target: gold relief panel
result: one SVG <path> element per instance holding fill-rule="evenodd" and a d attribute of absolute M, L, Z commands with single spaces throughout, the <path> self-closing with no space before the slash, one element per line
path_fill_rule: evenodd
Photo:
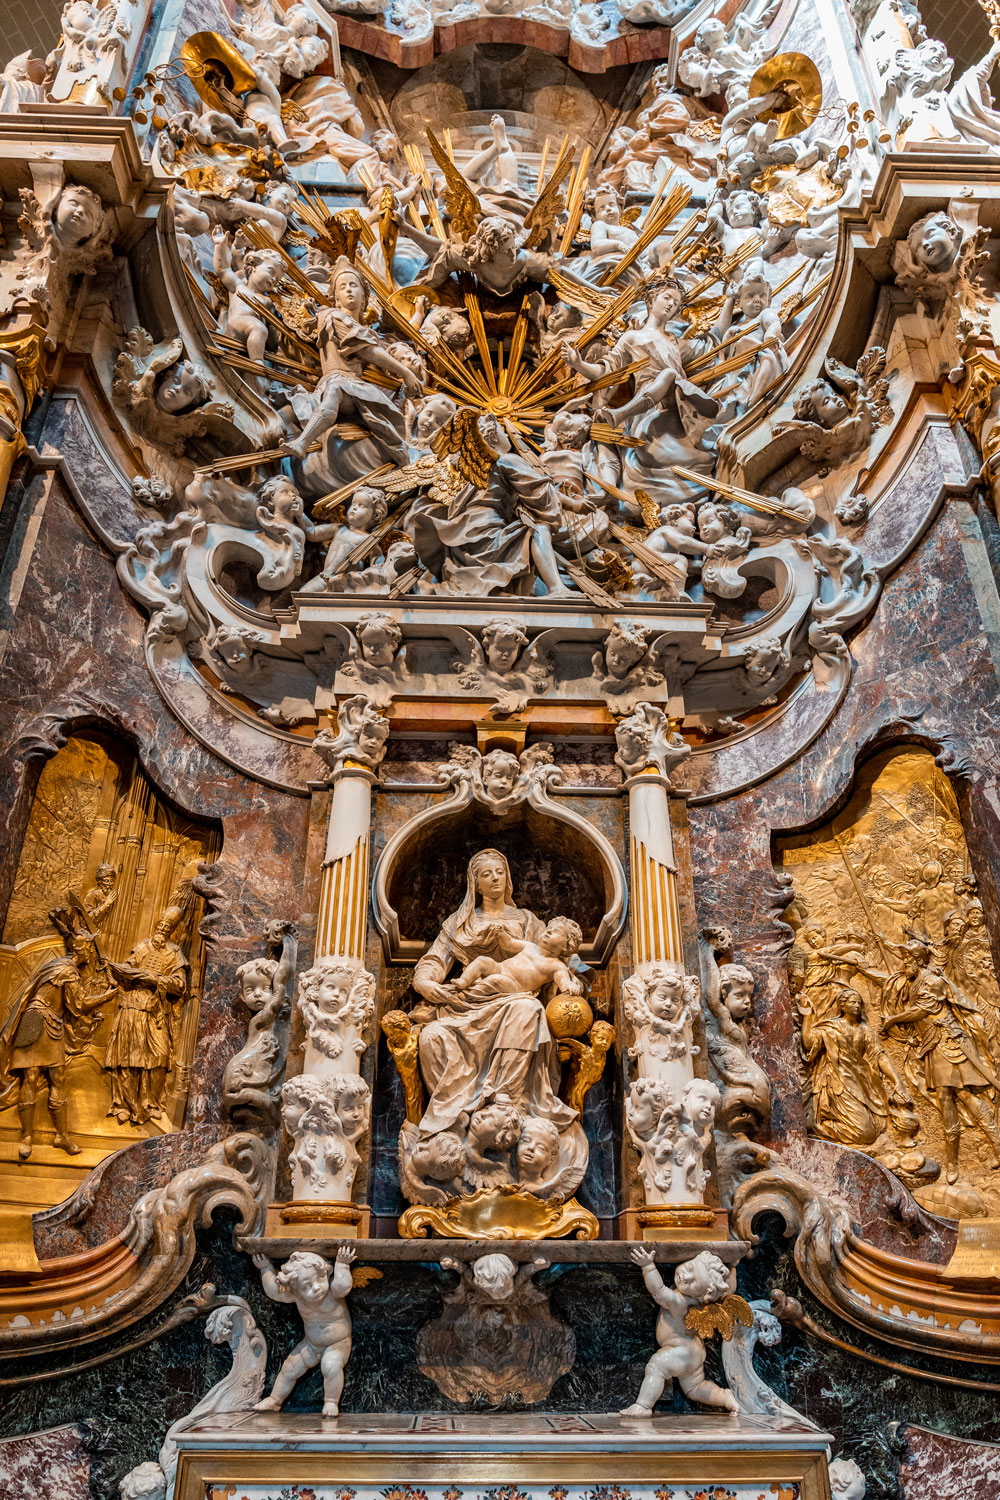
<path fill-rule="evenodd" d="M 216 830 L 181 813 L 157 794 L 131 750 L 110 737 L 92 731 L 74 737 L 41 769 L 0 946 L 0 1222 L 17 1237 L 14 1220 L 64 1200 L 101 1159 L 132 1142 L 176 1130 L 183 1122 L 197 1024 L 204 949 L 197 931 L 202 907 L 191 886 L 200 861 L 215 859 L 220 841 Z"/>
<path fill-rule="evenodd" d="M 811 1129 L 819 1136 L 863 1150 L 895 1170 L 927 1210 L 958 1218 L 1000 1214 L 1000 992 L 955 795 L 948 780 L 925 749 L 896 749 L 872 759 L 860 772 L 855 793 L 841 814 L 811 834 L 779 841 L 777 863 L 792 878 L 795 898 L 787 916 L 797 932 L 788 963 L 798 1016 L 803 1087 Z"/>

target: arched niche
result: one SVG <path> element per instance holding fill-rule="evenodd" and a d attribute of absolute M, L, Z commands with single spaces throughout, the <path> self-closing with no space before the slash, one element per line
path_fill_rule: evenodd
<path fill-rule="evenodd" d="M 42 765 L 35 785 L 0 944 L 0 1211 L 27 1204 L 33 1211 L 49 1207 L 70 1196 L 90 1170 L 109 1154 L 133 1143 L 183 1128 L 197 1031 L 205 948 L 199 929 L 204 905 L 192 886 L 200 864 L 214 861 L 222 847 L 219 824 L 184 812 L 156 789 L 129 743 L 99 728 L 80 728 Z M 149 940 L 160 921 L 186 962 L 184 990 L 163 1000 L 160 1019 L 169 1038 L 170 1063 L 158 1101 L 159 1114 L 118 1118 L 108 1049 L 130 981 L 122 976 L 139 945 Z M 17 1159 L 16 1147 L 24 1132 L 24 1066 L 34 1042 L 31 1024 L 20 1026 L 32 986 L 47 963 L 65 958 L 75 933 L 85 939 L 78 993 L 84 1002 L 112 988 L 114 992 L 95 1009 L 71 1016 L 55 1046 L 38 1052 L 44 1071 L 61 1050 L 67 1131 L 81 1151 L 73 1155 L 55 1145 L 55 1120 L 47 1102 L 52 1077 L 43 1071 L 31 1122 L 32 1150 L 27 1160 Z M 145 1022 L 136 1019 L 118 1053 L 134 1041 L 138 1067 L 151 1046 Z"/>
<path fill-rule="evenodd" d="M 378 861 L 373 884 L 375 922 L 381 936 L 386 960 L 392 964 L 414 964 L 430 946 L 445 917 L 457 908 L 464 894 L 468 859 L 481 848 L 495 847 L 505 854 L 511 867 L 515 904 L 529 908 L 544 920 L 558 914 L 577 920 L 585 937 L 579 953 L 583 962 L 598 969 L 607 963 L 625 924 L 626 888 L 621 862 L 607 837 L 584 817 L 541 793 L 501 818 L 472 800 L 464 788 L 457 795 L 409 820 L 390 840 Z"/>

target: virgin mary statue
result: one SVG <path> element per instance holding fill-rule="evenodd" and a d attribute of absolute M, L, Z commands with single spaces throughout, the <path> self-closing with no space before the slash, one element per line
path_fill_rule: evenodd
<path fill-rule="evenodd" d="M 536 943 L 545 929 L 536 914 L 514 905 L 511 873 L 505 856 L 493 848 L 477 852 L 468 863 L 466 893 L 458 909 L 446 918 L 432 945 L 416 966 L 413 983 L 423 1002 L 410 1013 L 411 1025 L 419 1028 L 419 1064 L 429 1098 L 418 1128 L 407 1132 L 407 1154 L 414 1157 L 415 1176 L 422 1176 L 417 1161 L 456 1161 L 460 1143 L 473 1167 L 455 1175 L 466 1191 L 488 1180 L 498 1185 L 522 1180 L 519 1164 L 536 1161 L 541 1144 L 549 1143 L 545 1177 L 565 1190 L 567 1168 L 578 1183 L 586 1167 L 588 1148 L 576 1111 L 558 1097 L 560 1074 L 558 1046 L 547 1024 L 544 1001 L 551 986 L 541 985 L 536 990 L 486 983 L 462 992 L 448 981 L 453 972 L 484 956 L 499 963 L 519 951 L 523 942 Z"/>

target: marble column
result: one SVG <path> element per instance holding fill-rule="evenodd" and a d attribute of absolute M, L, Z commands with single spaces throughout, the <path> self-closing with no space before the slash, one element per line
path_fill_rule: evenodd
<path fill-rule="evenodd" d="M 685 972 L 678 881 L 671 824 L 672 770 L 687 756 L 688 748 L 660 708 L 642 703 L 617 729 L 618 757 L 629 798 L 631 897 L 631 933 L 634 969 L 621 990 L 628 1042 L 625 1125 L 638 1159 L 638 1176 L 646 1207 L 626 1210 L 626 1226 L 643 1238 L 672 1238 L 712 1230 L 716 1212 L 704 1202 L 709 1173 L 703 1163 L 710 1146 L 718 1091 L 714 1084 L 696 1075 L 694 1025 L 700 1009 L 700 982 Z"/>
<path fill-rule="evenodd" d="M 362 1160 L 358 1145 L 370 1129 L 371 1091 L 361 1072 L 361 1060 L 372 1040 L 376 980 L 364 967 L 367 930 L 371 796 L 390 726 L 362 694 L 341 702 L 335 729 L 323 730 L 313 743 L 317 753 L 329 766 L 332 790 L 318 905 L 313 966 L 300 975 L 296 1003 L 306 1036 L 302 1073 L 286 1081 L 282 1094 L 283 1122 L 294 1143 L 289 1159 L 293 1202 L 278 1207 L 277 1217 L 285 1234 L 367 1234 L 368 1209 L 353 1202 L 355 1179 Z"/>

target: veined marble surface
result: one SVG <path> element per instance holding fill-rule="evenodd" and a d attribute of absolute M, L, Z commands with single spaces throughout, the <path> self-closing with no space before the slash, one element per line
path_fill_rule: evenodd
<path fill-rule="evenodd" d="M 247 1452 L 274 1449 L 432 1454 L 441 1451 L 486 1454 L 551 1451 L 636 1454 L 681 1449 L 690 1452 L 824 1451 L 830 1445 L 830 1436 L 790 1419 L 720 1413 L 672 1414 L 632 1419 L 614 1414 L 507 1414 L 469 1415 L 463 1413 L 349 1414 L 325 1420 L 317 1413 L 247 1412 L 206 1419 L 177 1436 L 180 1450 L 218 1449 L 221 1445 Z"/>

